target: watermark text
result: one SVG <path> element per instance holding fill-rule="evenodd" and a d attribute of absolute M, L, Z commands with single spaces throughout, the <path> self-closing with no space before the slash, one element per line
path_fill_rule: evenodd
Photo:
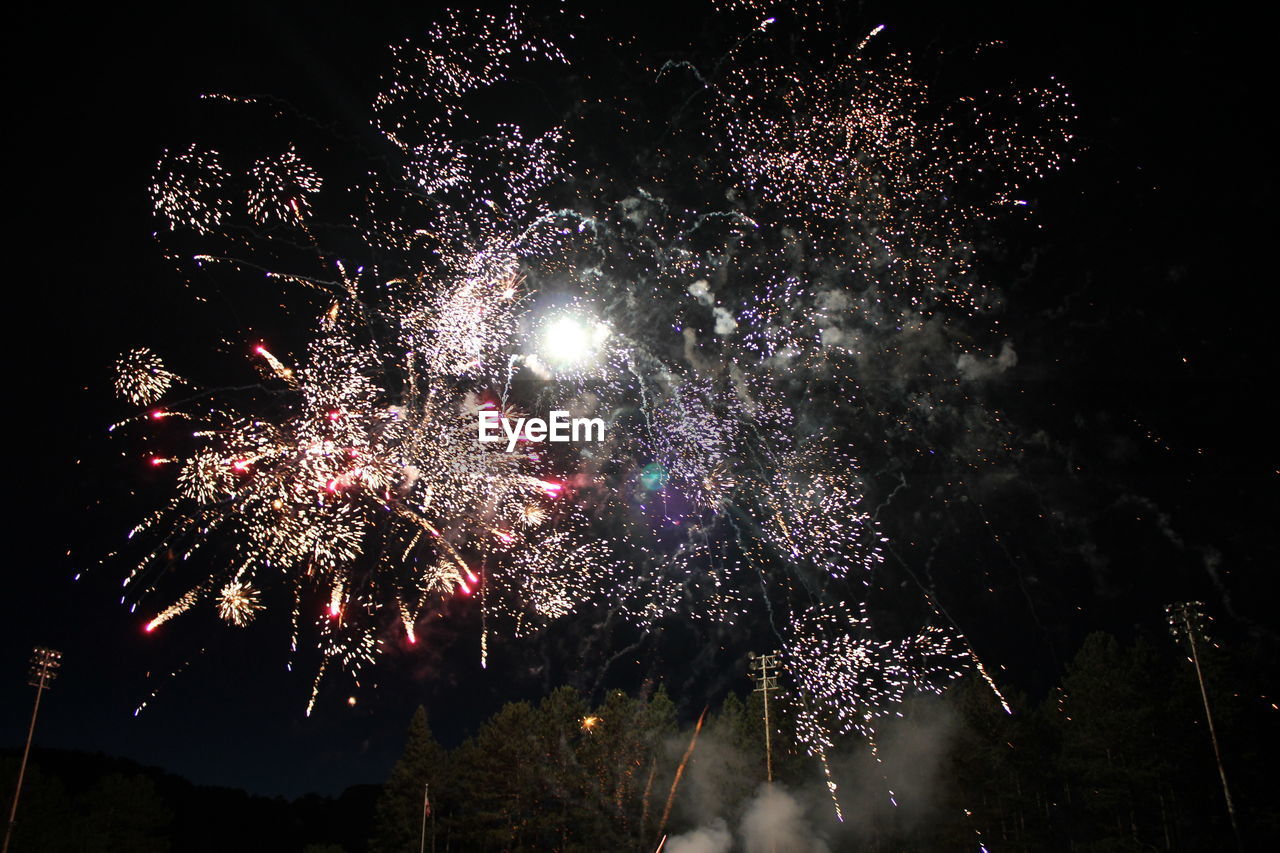
<path fill-rule="evenodd" d="M 522 418 L 510 419 L 493 410 L 481 410 L 478 414 L 478 440 L 485 443 L 507 441 L 506 452 L 513 452 L 521 440 L 537 443 L 545 441 L 560 443 L 573 442 L 599 442 L 604 440 L 605 424 L 602 418 L 572 418 L 567 410 L 552 410 L 547 419 L 537 418 Z"/>

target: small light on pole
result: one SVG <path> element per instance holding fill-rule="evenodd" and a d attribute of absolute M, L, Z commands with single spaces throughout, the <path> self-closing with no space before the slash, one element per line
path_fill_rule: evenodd
<path fill-rule="evenodd" d="M 32 717 L 15 787 L 3 845 L 3 853 L 8 853 L 15 824 L 18 805 L 42 694 L 57 676 L 62 656 L 59 651 L 42 647 L 35 647 L 32 658 L 29 684 L 36 688 L 36 693 Z"/>

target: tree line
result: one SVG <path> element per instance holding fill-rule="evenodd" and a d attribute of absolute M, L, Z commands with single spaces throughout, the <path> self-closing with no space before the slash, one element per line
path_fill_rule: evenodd
<path fill-rule="evenodd" d="M 1007 714 L 981 678 L 965 678 L 938 697 L 921 697 L 877 724 L 875 747 L 859 736 L 843 738 L 823 766 L 798 748 L 789 730 L 786 688 L 771 697 L 773 771 L 779 787 L 793 792 L 814 832 L 830 850 L 911 851 L 954 850 L 1025 851 L 1236 850 L 1194 670 L 1165 638 L 1124 643 L 1102 633 L 1088 636 L 1058 685 L 1039 701 L 1007 693 L 1013 712 Z M 730 828 L 749 825 L 742 821 L 766 777 L 762 697 L 758 692 L 729 696 L 707 717 L 677 785 L 677 771 L 694 738 L 691 726 L 677 727 L 674 702 L 662 689 L 634 697 L 613 691 L 594 707 L 572 688 L 560 688 L 536 704 L 512 702 L 485 721 L 471 738 L 449 751 L 435 741 L 422 708 L 409 725 L 405 751 L 386 783 L 376 808 L 370 853 L 409 853 L 424 845 L 433 851 L 654 851 L 665 834 L 675 838 L 715 819 Z M 1278 836 L 1272 784 L 1276 708 L 1258 689 L 1275 665 L 1250 651 L 1234 655 L 1206 646 L 1200 656 L 1243 838 L 1248 849 L 1268 849 Z M 844 819 L 839 822 L 825 784 L 827 770 L 836 784 Z M 746 833 L 737 831 L 733 849 L 752 849 Z M 424 788 L 429 790 L 430 817 L 424 814 Z"/>
<path fill-rule="evenodd" d="M 510 702 L 480 724 L 472 736 L 449 749 L 438 743 L 421 708 L 409 723 L 403 754 L 382 786 L 355 786 L 337 798 L 310 796 L 291 801 L 196 785 L 122 759 L 49 750 L 33 752 L 12 849 L 14 853 L 268 851 L 284 853 L 417 853 L 420 843 L 433 853 L 503 851 L 654 851 L 665 835 L 673 853 L 694 833 L 718 829 L 724 851 L 803 853 L 822 851 L 1204 851 L 1236 849 L 1194 669 L 1167 638 L 1122 642 L 1104 633 L 1088 637 L 1055 687 L 1036 699 L 1005 691 L 1014 713 L 1006 714 L 982 678 L 963 678 L 938 697 L 918 697 L 876 724 L 876 744 L 856 735 L 839 739 L 824 765 L 795 744 L 785 682 L 769 699 L 775 789 L 790 796 L 805 829 L 753 847 L 752 838 L 777 817 L 758 810 L 767 772 L 762 699 L 743 678 L 741 695 L 729 694 L 695 726 L 701 707 L 682 710 L 660 686 L 630 694 L 613 690 L 594 703 L 570 687 L 559 688 L 538 702 Z M 1240 643 L 1228 649 L 1202 647 L 1201 662 L 1245 850 L 1277 849 L 1280 836 L 1273 782 L 1277 739 L 1275 699 L 1259 693 L 1275 680 L 1276 664 L 1263 645 Z M 8 806 L 18 755 L 0 753 L 0 790 Z M 826 784 L 829 772 L 845 820 L 839 822 Z"/>

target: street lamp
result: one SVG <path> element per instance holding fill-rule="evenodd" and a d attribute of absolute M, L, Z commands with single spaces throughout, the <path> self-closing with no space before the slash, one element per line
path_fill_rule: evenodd
<path fill-rule="evenodd" d="M 16 822 L 16 813 L 37 718 L 42 694 L 56 677 L 61 663 L 61 652 L 41 647 L 35 647 L 32 658 L 29 684 L 36 688 L 36 693 L 32 717 L 16 783 L 3 845 L 3 853 L 8 853 L 12 835 Z"/>

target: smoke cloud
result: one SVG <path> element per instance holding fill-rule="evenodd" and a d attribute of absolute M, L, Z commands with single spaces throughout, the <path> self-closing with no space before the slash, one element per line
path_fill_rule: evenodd
<path fill-rule="evenodd" d="M 957 368 L 964 380 L 975 381 L 989 379 L 1002 374 L 1018 364 L 1017 354 L 1011 342 L 1006 339 L 998 356 L 979 358 L 969 353 L 962 353 L 957 360 Z"/>
<path fill-rule="evenodd" d="M 814 831 L 801 801 L 779 786 L 765 784 L 760 787 L 743 812 L 736 835 L 740 843 L 734 847 L 735 838 L 722 818 L 717 818 L 706 825 L 669 839 L 666 849 L 670 853 L 726 853 L 735 849 L 750 853 L 829 853 L 830 848 Z"/>
<path fill-rule="evenodd" d="M 778 786 L 765 785 L 761 787 L 742 818 L 740 832 L 746 853 L 828 853 L 830 848 L 813 832 L 801 802 Z"/>
<path fill-rule="evenodd" d="M 787 769 L 793 784 L 761 784 L 763 756 L 728 739 L 713 726 L 701 736 L 680 790 L 675 830 L 663 850 L 672 853 L 822 853 L 914 837 L 948 815 L 946 763 L 964 722 L 942 697 L 917 696 L 902 705 L 902 716 L 887 717 L 877 724 L 878 757 L 862 742 L 829 757 L 843 813 L 843 823 L 836 821 L 832 802 L 816 760 Z M 671 740 L 673 754 L 686 747 L 686 736 Z"/>
<path fill-rule="evenodd" d="M 671 853 L 726 853 L 731 849 L 732 837 L 722 820 L 718 820 L 713 825 L 696 829 L 691 832 L 670 838 L 665 849 Z"/>

